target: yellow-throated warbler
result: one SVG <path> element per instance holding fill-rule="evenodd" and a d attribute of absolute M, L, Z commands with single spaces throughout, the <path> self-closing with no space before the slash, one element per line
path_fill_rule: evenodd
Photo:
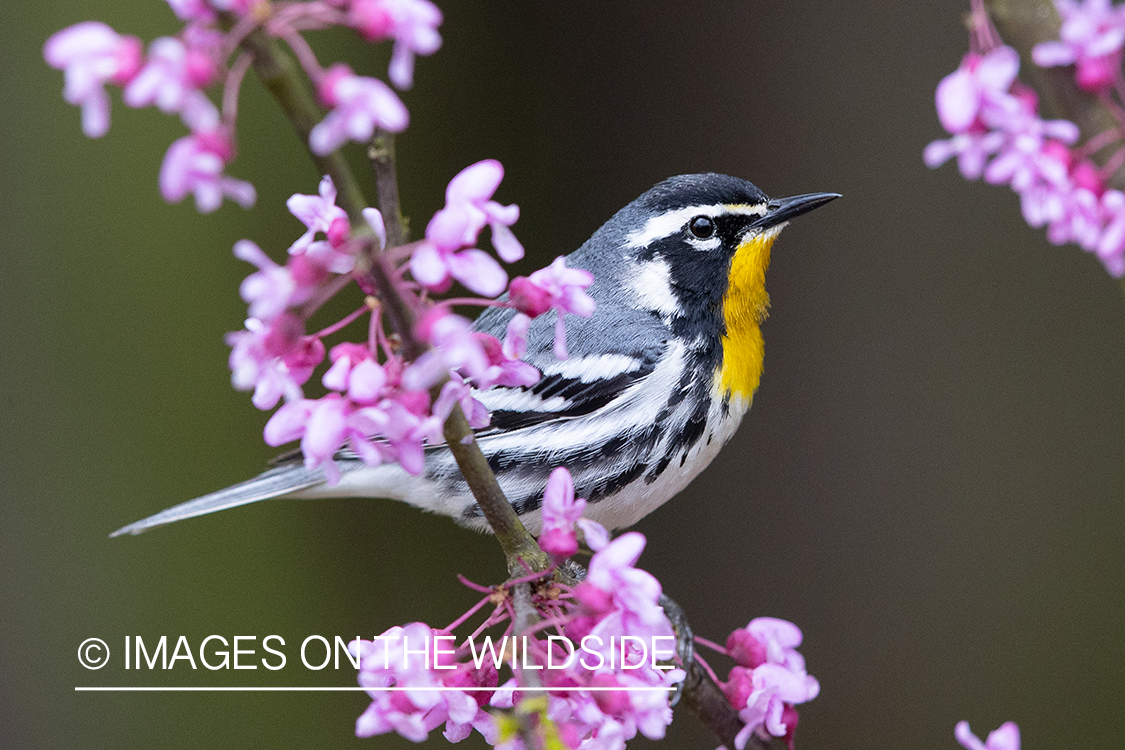
<path fill-rule="evenodd" d="M 717 174 L 677 176 L 662 182 L 622 209 L 566 260 L 568 266 L 589 270 L 596 279 L 588 291 L 598 305 L 592 318 L 567 317 L 569 359 L 559 361 L 553 354 L 553 322 L 541 317 L 530 327 L 526 360 L 540 369 L 544 377 L 531 387 L 496 387 L 476 395 L 492 412 L 492 425 L 476 435 L 508 499 L 534 533 L 540 528 L 540 505 L 549 471 L 563 465 L 573 474 L 577 494 L 590 500 L 586 515 L 611 529 L 631 525 L 678 493 L 710 463 L 736 430 L 759 384 L 763 359 L 762 322 L 769 306 L 764 281 L 772 244 L 788 221 L 840 196 L 829 192 L 771 200 L 749 181 Z M 297 457 L 250 480 L 187 502 L 120 529 L 114 535 L 139 532 L 166 523 L 271 498 L 375 497 L 395 499 L 454 518 L 461 524 L 480 529 L 487 526 L 447 447 L 427 447 L 424 475 L 414 477 L 393 463 L 370 468 L 353 457 L 338 457 L 343 474 L 338 484 L 327 486 L 322 471 L 306 469 Z M 475 328 L 502 337 L 513 310 L 493 307 L 478 317 Z"/>

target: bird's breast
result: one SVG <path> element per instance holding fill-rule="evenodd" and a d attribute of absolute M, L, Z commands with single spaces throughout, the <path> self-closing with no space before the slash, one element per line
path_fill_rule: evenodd
<path fill-rule="evenodd" d="M 765 274 L 770 261 L 770 250 L 777 235 L 775 230 L 751 236 L 743 241 L 732 258 L 727 289 L 723 299 L 723 314 L 725 331 L 721 338 L 722 358 L 716 375 L 721 391 L 732 399 L 749 403 L 758 386 L 763 368 L 764 346 L 760 325 L 767 315 L 769 299 L 765 289 Z"/>

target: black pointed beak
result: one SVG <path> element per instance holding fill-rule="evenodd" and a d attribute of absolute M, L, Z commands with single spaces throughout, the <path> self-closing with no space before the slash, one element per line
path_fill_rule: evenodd
<path fill-rule="evenodd" d="M 809 212 L 841 196 L 836 193 L 813 193 L 786 198 L 770 200 L 765 214 L 754 222 L 752 226 L 759 229 L 764 229 L 780 225 L 798 216 Z"/>

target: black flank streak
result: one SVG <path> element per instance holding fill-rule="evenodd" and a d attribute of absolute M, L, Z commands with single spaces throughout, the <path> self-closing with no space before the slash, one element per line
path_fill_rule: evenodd
<path fill-rule="evenodd" d="M 613 496 L 640 477 L 646 468 L 645 464 L 638 462 L 616 475 L 604 479 L 596 483 L 584 486 L 581 490 L 575 489 L 578 494 L 588 496 L 590 503 L 595 503 L 607 497 Z"/>
<path fill-rule="evenodd" d="M 648 485 L 652 483 L 666 470 L 670 463 L 672 458 L 671 453 L 663 457 L 656 466 L 645 475 L 645 481 Z"/>

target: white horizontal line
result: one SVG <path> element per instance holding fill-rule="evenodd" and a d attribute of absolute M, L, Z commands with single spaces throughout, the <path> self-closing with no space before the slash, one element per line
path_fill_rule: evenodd
<path fill-rule="evenodd" d="M 449 687 L 375 687 L 367 688 L 360 686 L 75 686 L 75 692 L 294 692 L 339 691 L 388 692 L 405 691 L 449 691 L 470 692 L 507 690 L 512 688 L 488 687 L 465 687 L 461 686 Z M 646 686 L 624 687 L 522 687 L 513 689 L 520 692 L 557 692 L 572 691 L 585 692 L 608 691 L 643 692 L 652 691 L 672 691 L 674 687 L 656 687 Z"/>

